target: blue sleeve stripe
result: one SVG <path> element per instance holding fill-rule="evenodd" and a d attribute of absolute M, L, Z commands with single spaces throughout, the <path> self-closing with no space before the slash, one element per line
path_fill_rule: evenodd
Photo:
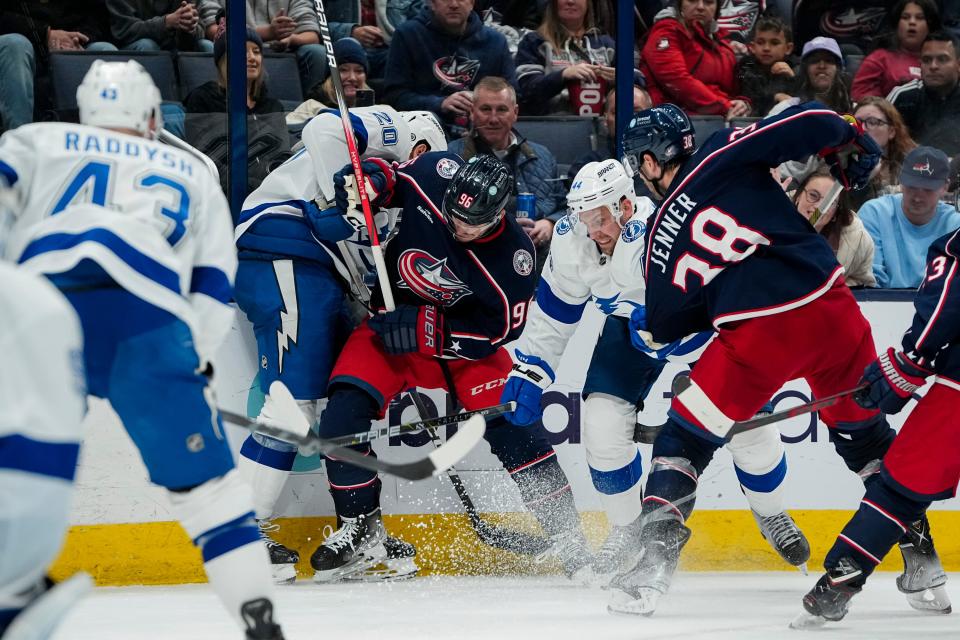
<path fill-rule="evenodd" d="M 66 233 L 56 233 L 41 237 L 30 243 L 20 257 L 18 262 L 23 263 L 41 254 L 67 251 L 87 242 L 102 244 L 131 268 L 152 281 L 180 295 L 182 293 L 178 274 L 135 248 L 114 233 L 104 228 L 94 228 L 83 232 L 74 234 Z"/>
<path fill-rule="evenodd" d="M 311 202 L 299 199 L 293 199 L 289 200 L 262 203 L 251 209 L 242 210 L 237 224 L 242 224 L 264 211 L 270 208 L 287 206 L 299 209 L 306 216 L 309 207 L 315 208 L 315 205 Z"/>
<path fill-rule="evenodd" d="M 19 178 L 17 172 L 8 164 L 0 159 L 0 173 L 5 179 L 9 188 L 15 185 Z"/>
<path fill-rule="evenodd" d="M 55 443 L 35 440 L 16 434 L 0 437 L 0 469 L 7 469 L 56 478 L 70 482 L 74 479 L 79 451 L 79 443 Z"/>
<path fill-rule="evenodd" d="M 541 309 L 550 317 L 560 322 L 567 324 L 574 324 L 579 322 L 587 301 L 579 304 L 571 304 L 563 301 L 553 292 L 546 280 L 541 279 L 537 289 L 536 300 Z"/>
<path fill-rule="evenodd" d="M 233 296 L 233 289 L 226 274 L 220 269 L 213 267 L 194 267 L 192 273 L 190 289 L 190 293 L 200 293 L 210 297 L 224 304 L 229 304 Z"/>
<path fill-rule="evenodd" d="M 735 471 L 739 481 L 743 487 L 752 491 L 760 493 L 768 493 L 778 488 L 785 478 L 787 467 L 786 458 L 784 454 L 777 466 L 769 472 L 757 475 L 751 474 L 735 466 Z"/>
<path fill-rule="evenodd" d="M 590 467 L 590 473 L 594 486 L 598 492 L 607 495 L 616 495 L 627 491 L 635 486 L 640 482 L 642 474 L 642 461 L 641 452 L 637 450 L 634 459 L 623 467 L 610 471 L 601 471 Z"/>
<path fill-rule="evenodd" d="M 678 348 L 671 352 L 670 356 L 680 356 L 688 354 L 699 349 L 714 336 L 714 331 L 705 331 L 696 334 L 682 341 Z"/>

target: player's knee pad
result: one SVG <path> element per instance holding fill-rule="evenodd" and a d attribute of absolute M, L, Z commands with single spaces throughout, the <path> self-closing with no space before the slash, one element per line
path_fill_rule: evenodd
<path fill-rule="evenodd" d="M 678 519 L 683 523 L 693 511 L 699 474 L 693 463 L 684 457 L 653 456 L 642 510 L 645 524 L 666 519 Z"/>
<path fill-rule="evenodd" d="M 879 414 L 866 423 L 839 425 L 830 432 L 835 449 L 850 470 L 859 473 L 873 461 L 882 458 L 893 441 L 895 434 L 883 414 Z"/>
<path fill-rule="evenodd" d="M 738 434 L 726 445 L 732 456 L 737 477 L 752 509 L 762 516 L 774 515 L 783 511 L 782 493 L 781 488 L 785 479 L 787 470 L 787 462 L 779 430 L 773 424 Z"/>
<path fill-rule="evenodd" d="M 187 490 L 171 491 L 169 495 L 175 515 L 196 546 L 201 550 L 204 562 L 208 562 L 245 545 L 260 542 L 260 536 L 252 508 L 251 488 L 234 469 L 226 474 Z"/>
<path fill-rule="evenodd" d="M 636 445 L 633 440 L 636 418 L 636 410 L 634 405 L 620 398 L 602 393 L 591 393 L 583 404 L 583 429 L 581 435 L 588 463 L 592 469 L 607 470 L 619 468 L 633 460 L 637 451 Z"/>
<path fill-rule="evenodd" d="M 684 458 L 690 461 L 698 477 L 709 463 L 720 444 L 708 440 L 681 426 L 674 417 L 670 416 L 656 439 L 653 446 L 652 457 L 679 458 Z"/>

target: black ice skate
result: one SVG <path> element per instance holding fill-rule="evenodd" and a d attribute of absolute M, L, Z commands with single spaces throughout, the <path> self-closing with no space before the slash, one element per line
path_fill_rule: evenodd
<path fill-rule="evenodd" d="M 247 628 L 245 635 L 245 640 L 285 640 L 280 626 L 273 622 L 273 606 L 270 600 L 262 597 L 245 603 L 241 607 L 241 617 Z"/>
<path fill-rule="evenodd" d="M 910 606 L 917 610 L 939 614 L 950 614 L 953 608 L 945 588 L 947 578 L 933 543 L 927 518 L 925 517 L 911 524 L 898 543 L 904 562 L 904 573 L 897 578 L 897 587 L 905 595 Z"/>
<path fill-rule="evenodd" d="M 610 584 L 611 598 L 607 608 L 610 613 L 649 616 L 653 614 L 660 598 L 669 589 L 682 549 L 690 538 L 691 530 L 678 520 L 670 519 L 657 521 L 645 526 L 642 532 L 643 553 L 634 567 L 616 577 Z"/>
<path fill-rule="evenodd" d="M 592 564 L 593 580 L 594 586 L 607 586 L 615 575 L 635 564 L 642 550 L 640 535 L 642 527 L 640 516 L 635 521 L 627 525 L 619 526 L 612 526 L 608 535 L 598 551 L 594 554 Z"/>
<path fill-rule="evenodd" d="M 285 546 L 268 535 L 279 530 L 279 525 L 267 519 L 257 520 L 261 536 L 268 550 L 274 583 L 285 584 L 293 583 L 298 578 L 295 565 L 300 559 L 298 552 Z"/>
<path fill-rule="evenodd" d="M 387 535 L 383 542 L 387 554 L 385 559 L 380 563 L 364 570 L 346 575 L 343 579 L 349 581 L 375 582 L 380 581 L 397 581 L 412 578 L 418 573 L 419 568 L 415 562 L 416 550 L 413 544 L 392 536 Z"/>
<path fill-rule="evenodd" d="M 320 545 L 311 557 L 311 564 L 315 571 L 314 580 L 318 582 L 329 582 L 338 580 L 356 572 L 363 571 L 380 563 L 386 558 L 387 552 L 384 543 L 386 536 L 381 517 L 380 508 L 370 513 L 353 518 L 341 518 L 341 526 Z"/>
<path fill-rule="evenodd" d="M 26 595 L 30 600 L 26 607 L 17 615 L 5 629 L 0 625 L 0 635 L 4 638 L 46 638 L 50 637 L 72 608 L 83 596 L 93 588 L 93 580 L 87 573 L 79 572 L 58 584 L 45 577 L 25 593 L 19 595 Z"/>
<path fill-rule="evenodd" d="M 810 557 L 810 547 L 807 539 L 791 517 L 785 511 L 771 516 L 764 517 L 752 512 L 762 535 L 776 552 L 788 563 L 799 568 L 803 573 L 807 573 L 806 564 Z"/>
<path fill-rule="evenodd" d="M 581 530 L 577 527 L 551 536 L 552 545 L 537 558 L 538 561 L 554 558 L 559 561 L 567 578 L 573 582 L 585 586 L 590 584 L 592 579 L 591 563 L 592 559 L 586 540 Z"/>
<path fill-rule="evenodd" d="M 820 578 L 812 590 L 803 597 L 802 602 L 805 612 L 800 614 L 789 626 L 794 629 L 803 629 L 821 627 L 828 621 L 839 621 L 848 613 L 850 600 L 861 591 L 866 579 L 858 563 L 849 556 L 842 557 L 837 566 L 830 570 Z"/>

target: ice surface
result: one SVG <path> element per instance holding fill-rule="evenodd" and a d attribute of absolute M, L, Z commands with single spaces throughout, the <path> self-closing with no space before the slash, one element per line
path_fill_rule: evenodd
<path fill-rule="evenodd" d="M 786 625 L 800 611 L 800 600 L 818 576 L 785 573 L 681 573 L 653 618 L 614 617 L 606 612 L 606 593 L 572 585 L 560 578 L 426 577 L 398 583 L 318 585 L 302 581 L 293 586 L 277 588 L 278 611 L 288 640 L 386 639 L 397 640 L 435 638 L 447 640 L 476 639 L 571 640 L 664 639 L 754 640 L 818 638 L 866 640 L 916 638 L 960 638 L 960 612 L 945 616 L 933 616 L 912 611 L 894 587 L 895 573 L 877 573 L 855 601 L 846 619 L 817 631 L 791 631 Z M 241 640 L 242 636 L 207 585 L 100 588 L 78 606 L 61 627 L 54 640 Z M 955 586 L 960 578 L 955 573 L 950 579 Z M 960 594 L 954 589 L 954 601 L 960 601 Z"/>

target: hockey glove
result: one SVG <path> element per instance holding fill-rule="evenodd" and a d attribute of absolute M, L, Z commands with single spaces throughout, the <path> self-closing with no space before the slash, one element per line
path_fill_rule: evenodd
<path fill-rule="evenodd" d="M 652 335 L 647 329 L 645 306 L 637 306 L 632 312 L 629 323 L 631 344 L 638 350 L 657 360 L 663 360 L 681 345 L 682 339 L 676 340 L 668 344 L 663 344 L 655 342 Z"/>
<path fill-rule="evenodd" d="M 362 161 L 361 166 L 364 177 L 366 193 L 372 208 L 380 208 L 388 201 L 392 193 L 395 182 L 395 175 L 391 166 L 386 161 L 375 158 Z M 352 165 L 347 165 L 334 174 L 333 180 L 335 192 L 335 202 L 338 209 L 347 215 L 347 221 L 356 224 L 350 219 L 351 212 L 361 208 L 360 198 Z M 354 218 L 361 221 L 363 218 Z"/>
<path fill-rule="evenodd" d="M 375 315 L 368 320 L 368 325 L 381 339 L 387 354 L 395 355 L 418 352 L 425 355 L 437 357 L 443 354 L 444 338 L 444 328 L 443 317 L 436 306 L 428 306 L 398 305 L 394 311 Z"/>
<path fill-rule="evenodd" d="M 868 388 L 857 393 L 853 399 L 862 407 L 868 409 L 878 409 L 885 414 L 894 414 L 903 409 L 915 391 L 925 383 L 925 378 L 933 373 L 914 363 L 905 353 L 889 348 L 886 352 L 879 355 L 877 359 L 866 367 L 861 382 L 869 384 Z"/>
<path fill-rule="evenodd" d="M 856 137 L 849 143 L 841 147 L 827 149 L 819 153 L 829 165 L 832 174 L 847 190 L 857 190 L 866 187 L 869 182 L 872 173 L 882 158 L 882 151 L 875 141 L 867 134 L 859 123 L 851 116 L 844 116 L 856 130 Z"/>
<path fill-rule="evenodd" d="M 515 411 L 506 413 L 504 417 L 513 424 L 520 426 L 528 426 L 542 418 L 541 398 L 544 390 L 552 384 L 555 378 L 553 371 L 547 363 L 538 357 L 527 355 L 515 349 L 515 361 L 505 384 L 500 403 L 514 401 L 518 404 Z"/>

